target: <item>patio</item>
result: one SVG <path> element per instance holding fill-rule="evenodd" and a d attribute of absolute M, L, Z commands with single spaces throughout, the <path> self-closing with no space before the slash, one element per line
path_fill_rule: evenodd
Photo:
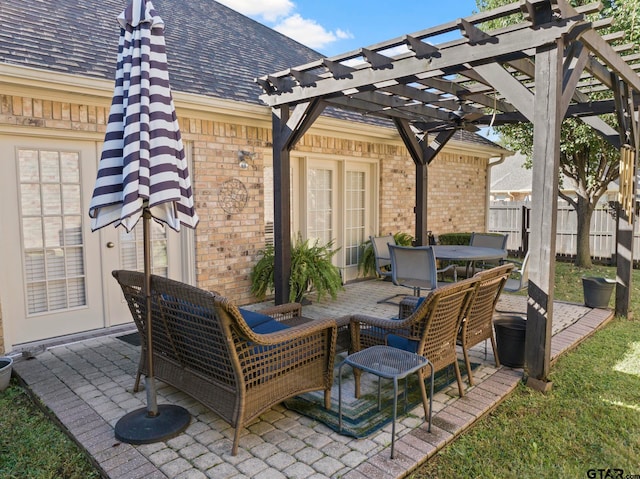
<path fill-rule="evenodd" d="M 322 424 L 278 405 L 253 422 L 242 434 L 238 456 L 230 456 L 233 429 L 216 415 L 188 396 L 159 382 L 159 403 L 178 404 L 188 409 L 192 416 L 191 424 L 185 433 L 166 442 L 137 446 L 120 443 L 114 439 L 113 426 L 125 413 L 145 406 L 145 392 L 131 393 L 140 349 L 115 338 L 133 330 L 132 326 L 104 336 L 79 338 L 48 347 L 33 359 L 16 361 L 15 370 L 33 392 L 89 454 L 107 477 L 122 479 L 147 478 L 305 478 L 342 477 L 351 479 L 404 477 L 432 455 L 500 403 L 515 388 L 523 372 L 506 367 L 496 368 L 489 347 L 486 360 L 482 343 L 472 350 L 472 360 L 481 364 L 474 372 L 475 385 L 471 388 L 465 382 L 466 394 L 462 399 L 457 396 L 455 382 L 434 395 L 433 425 L 431 433 L 427 432 L 421 405 L 397 419 L 396 459 L 390 460 L 391 424 L 363 439 L 355 439 L 338 434 Z M 376 280 L 349 283 L 336 301 L 326 301 L 304 307 L 304 315 L 311 317 L 336 317 L 357 312 L 382 317 L 397 316 L 397 306 L 375 302 L 398 291 L 391 283 Z M 613 312 L 555 301 L 551 353 L 552 359 L 576 345 L 613 317 Z M 503 295 L 498 306 L 503 310 L 526 311 L 526 296 Z M 335 387 L 332 393 L 334 401 L 338 393 Z"/>

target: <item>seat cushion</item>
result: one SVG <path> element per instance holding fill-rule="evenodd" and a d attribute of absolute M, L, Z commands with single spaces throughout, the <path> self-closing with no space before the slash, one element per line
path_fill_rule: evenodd
<path fill-rule="evenodd" d="M 392 347 L 415 353 L 416 353 L 417 349 L 418 343 L 417 341 L 407 339 L 407 338 L 391 334 L 387 336 L 387 344 Z"/>
<path fill-rule="evenodd" d="M 290 328 L 288 326 L 278 321 L 272 319 L 271 321 L 265 322 L 258 325 L 252 329 L 255 333 L 262 334 L 266 334 Z"/>
<path fill-rule="evenodd" d="M 424 301 L 427 298 L 423 296 L 420 296 L 417 301 L 413 311 L 415 312 Z"/>
<path fill-rule="evenodd" d="M 255 333 L 262 334 L 266 334 L 286 329 L 288 329 L 288 326 L 274 319 L 270 316 L 257 312 L 241 308 L 238 308 L 243 318 L 247 324 Z"/>
<path fill-rule="evenodd" d="M 258 312 L 249 310 L 242 308 L 238 308 L 238 309 L 248 326 L 253 329 L 263 323 L 271 321 L 275 321 L 272 317 Z"/>

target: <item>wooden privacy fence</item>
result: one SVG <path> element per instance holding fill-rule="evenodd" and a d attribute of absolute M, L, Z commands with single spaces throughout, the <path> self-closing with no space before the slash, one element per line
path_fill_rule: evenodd
<path fill-rule="evenodd" d="M 522 202 L 512 201 L 508 202 L 496 201 L 490 203 L 490 209 L 488 231 L 509 234 L 507 247 L 509 251 L 518 252 L 525 252 L 528 248 L 530 202 Z M 597 207 L 592 216 L 590 228 L 590 245 L 592 257 L 599 260 L 614 261 L 616 249 L 616 219 L 607 204 L 602 204 Z M 556 255 L 573 257 L 576 253 L 577 225 L 577 216 L 575 210 L 564 202 L 559 202 L 557 213 Z M 634 262 L 640 261 L 640 235 L 637 227 L 638 215 L 634 222 Z"/>

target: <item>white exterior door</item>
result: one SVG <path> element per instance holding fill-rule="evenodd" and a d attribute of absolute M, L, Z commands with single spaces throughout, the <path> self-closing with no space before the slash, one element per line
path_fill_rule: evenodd
<path fill-rule="evenodd" d="M 143 225 L 141 219 L 134 229 L 129 233 L 122 227 L 107 226 L 100 230 L 100 245 L 103 267 L 102 271 L 106 297 L 105 306 L 105 326 L 112 326 L 132 321 L 132 317 L 118 284 L 110 272 L 116 269 L 122 269 L 143 271 Z M 172 230 L 161 226 L 156 221 L 151 220 L 151 250 L 152 274 L 181 280 L 180 265 L 180 235 Z"/>
<path fill-rule="evenodd" d="M 110 226 L 91 233 L 88 207 L 96 177 L 99 145 L 92 141 L 62 140 L 0 135 L 0 187 L 3 195 L 0 204 L 0 289 L 5 347 L 8 351 L 18 344 L 111 326 L 132 321 L 118 285 L 110 272 L 115 269 L 142 269 L 142 226 L 141 221 L 132 233 Z M 169 232 L 152 221 L 152 257 L 155 274 L 181 278 L 180 234 Z"/>
<path fill-rule="evenodd" d="M 99 242 L 90 232 L 86 213 L 96 172 L 96 147 L 94 142 L 72 142 L 20 137 L 14 139 L 0 135 L 0 160 L 3 173 L 0 177 L 4 197 L 0 209 L 2 229 L 0 253 L 2 259 L 1 286 L 5 347 L 9 350 L 16 344 L 99 328 L 104 325 Z"/>

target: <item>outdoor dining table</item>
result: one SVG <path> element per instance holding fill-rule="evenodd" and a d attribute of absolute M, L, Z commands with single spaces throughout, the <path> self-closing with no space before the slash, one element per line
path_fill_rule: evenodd
<path fill-rule="evenodd" d="M 435 256 L 437 260 L 452 261 L 463 261 L 467 263 L 467 274 L 470 265 L 475 273 L 475 261 L 482 261 L 499 260 L 507 257 L 507 251 L 502 249 L 475 246 L 465 245 L 434 245 L 433 248 Z"/>

